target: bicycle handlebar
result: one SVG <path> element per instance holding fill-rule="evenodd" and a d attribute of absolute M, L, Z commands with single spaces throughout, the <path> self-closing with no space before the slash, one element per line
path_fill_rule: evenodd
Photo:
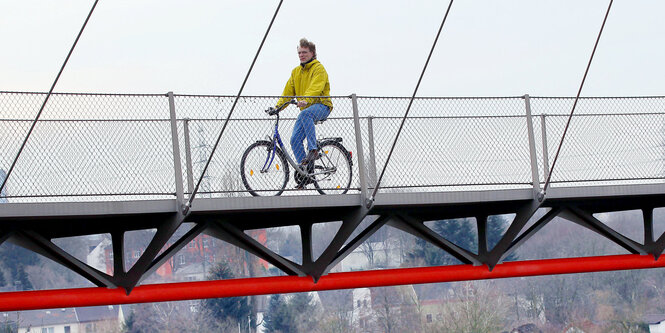
<path fill-rule="evenodd" d="M 295 99 L 291 99 L 291 100 L 284 103 L 276 108 L 272 107 L 268 108 L 265 112 L 272 116 L 277 114 L 284 109 L 290 104 L 297 104 L 297 102 Z"/>

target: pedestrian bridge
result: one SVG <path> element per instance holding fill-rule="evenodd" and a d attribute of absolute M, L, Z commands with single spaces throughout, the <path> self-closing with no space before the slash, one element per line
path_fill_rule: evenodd
<path fill-rule="evenodd" d="M 276 103 L 278 96 L 239 97 L 234 115 L 225 122 L 236 98 L 232 96 L 93 94 L 52 94 L 31 135 L 27 136 L 46 93 L 0 92 L 0 169 L 8 175 L 0 201 L 0 243 L 8 240 L 57 261 L 101 287 L 132 289 L 196 236 L 204 232 L 253 253 L 291 276 L 311 277 L 315 282 L 325 277 L 342 259 L 384 225 L 393 226 L 428 241 L 451 254 L 464 265 L 492 269 L 557 215 L 595 231 L 634 255 L 650 256 L 655 263 L 665 247 L 665 236 L 653 233 L 653 209 L 665 206 L 665 97 L 627 97 L 581 98 L 569 119 L 575 98 L 519 96 L 512 97 L 416 98 L 390 156 L 409 98 L 393 97 L 336 96 L 330 118 L 316 129 L 318 137 L 342 137 L 344 146 L 353 153 L 353 175 L 351 189 L 344 195 L 321 195 L 313 189 L 296 190 L 292 179 L 281 197 L 252 197 L 243 186 L 239 172 L 242 153 L 250 144 L 272 134 L 273 121 L 262 111 Z M 112 236 L 115 273 L 111 275 L 94 269 L 57 247 L 52 241 L 56 238 L 107 233 Z M 300 228 L 303 253 L 301 264 L 282 257 L 246 234 L 247 230 L 295 225 Z M 469 252 L 427 228 L 427 221 L 475 216 L 478 226 L 478 252 Z M 594 217 L 594 213 L 641 209 L 644 217 L 643 239 L 640 243 L 616 231 Z M 123 236 L 127 231 L 157 228 L 154 238 L 133 267 L 124 267 Z M 340 228 L 321 254 L 312 252 L 312 226 L 317 223 L 342 221 Z M 514 213 L 514 219 L 495 247 L 487 248 L 486 224 L 488 216 Z M 293 108 L 283 111 L 279 133 L 288 139 L 298 110 Z M 196 226 L 174 241 L 169 241 L 182 222 L 192 222 Z M 365 218 L 373 219 L 367 228 L 359 228 Z M 569 128 L 563 142 L 562 136 L 570 118 Z M 212 151 L 221 132 L 220 144 Z"/>

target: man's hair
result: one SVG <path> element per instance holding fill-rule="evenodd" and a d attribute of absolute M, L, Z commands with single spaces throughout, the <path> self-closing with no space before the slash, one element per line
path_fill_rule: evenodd
<path fill-rule="evenodd" d="M 313 54 L 313 58 L 316 58 L 317 54 L 316 53 L 316 48 L 315 44 L 309 41 L 305 38 L 301 38 L 299 42 L 299 46 L 302 48 L 308 48 Z"/>

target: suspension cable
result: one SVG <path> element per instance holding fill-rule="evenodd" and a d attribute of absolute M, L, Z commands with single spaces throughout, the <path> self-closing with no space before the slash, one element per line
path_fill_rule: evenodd
<path fill-rule="evenodd" d="M 187 215 L 204 177 L 211 162 L 215 152 L 221 140 L 223 134 L 228 124 L 247 81 L 251 73 L 257 59 L 265 42 L 273 24 L 283 2 L 283 0 L 280 0 L 269 25 L 266 31 L 258 49 L 247 73 L 227 117 L 213 147 L 211 154 L 206 163 L 194 189 L 187 203 L 183 208 L 183 214 Z"/>
<path fill-rule="evenodd" d="M 593 49 L 580 85 L 575 99 L 569 116 L 566 124 L 551 167 L 546 181 L 544 185 L 542 190 L 539 195 L 539 199 L 542 200 L 543 199 L 550 184 L 552 175 L 557 161 L 573 115 L 586 79 L 588 73 L 596 50 L 600 39 L 602 35 L 603 30 L 611 9 L 614 0 L 610 0 L 608 7 L 599 32 Z"/>
<path fill-rule="evenodd" d="M 32 133 L 59 79 L 82 34 L 99 0 L 95 0 L 93 5 L 78 34 L 55 79 L 35 118 L 32 123 L 30 128 L 19 149 L 17 154 L 12 163 L 0 187 L 0 193 L 4 188 L 20 156 L 26 145 L 28 140 Z"/>
<path fill-rule="evenodd" d="M 422 71 L 412 96 L 407 107 L 407 109 L 403 118 L 400 125 L 395 138 L 393 142 L 386 161 L 384 165 L 375 187 L 368 201 L 368 206 L 372 205 L 387 167 L 392 155 L 399 137 L 409 113 L 414 100 L 431 58 L 436 45 L 449 13 L 454 0 L 450 0 L 449 4 L 434 41 L 425 64 Z"/>

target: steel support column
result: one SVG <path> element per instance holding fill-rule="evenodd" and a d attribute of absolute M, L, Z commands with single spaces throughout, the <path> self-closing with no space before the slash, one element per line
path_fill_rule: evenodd
<path fill-rule="evenodd" d="M 531 109 L 530 97 L 527 93 L 526 95 L 524 95 L 526 118 L 528 138 L 528 142 L 531 165 L 532 184 L 534 191 L 534 197 L 540 192 L 540 182 L 538 172 L 537 154 L 536 150 L 534 130 L 533 129 L 533 125 Z"/>
<path fill-rule="evenodd" d="M 358 162 L 358 165 L 361 196 L 360 195 L 361 200 L 360 204 L 365 205 L 368 198 L 367 191 L 367 169 L 365 163 L 364 152 L 362 142 L 362 136 L 360 128 L 360 121 L 356 94 L 352 94 L 351 96 L 353 112 L 354 128 L 355 137 L 356 141 L 356 154 Z"/>

